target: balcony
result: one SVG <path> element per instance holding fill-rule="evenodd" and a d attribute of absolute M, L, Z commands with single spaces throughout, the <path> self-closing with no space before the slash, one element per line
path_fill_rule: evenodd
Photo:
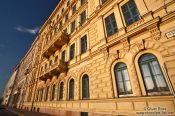
<path fill-rule="evenodd" d="M 69 39 L 69 36 L 66 34 L 60 31 L 58 31 L 52 38 L 45 46 L 43 52 L 43 57 L 47 58 L 47 60 L 50 56 L 50 55 L 54 54 L 56 50 L 60 49 L 64 44 L 68 43 Z"/>
<path fill-rule="evenodd" d="M 67 70 L 67 62 L 61 61 L 63 60 L 59 60 L 53 64 L 46 69 L 40 73 L 40 75 L 39 79 L 44 81 L 48 79 L 53 77 L 54 76 L 58 76 L 60 73 L 68 71 Z"/>

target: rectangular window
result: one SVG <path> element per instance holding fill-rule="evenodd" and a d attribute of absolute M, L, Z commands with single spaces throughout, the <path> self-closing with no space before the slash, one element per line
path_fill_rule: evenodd
<path fill-rule="evenodd" d="M 85 23 L 86 17 L 86 11 L 85 11 L 81 13 L 80 16 L 80 25 L 83 25 Z"/>
<path fill-rule="evenodd" d="M 70 48 L 70 60 L 72 60 L 74 58 L 75 54 L 75 43 L 71 45 Z"/>
<path fill-rule="evenodd" d="M 129 2 L 128 2 L 121 7 L 124 17 L 125 21 L 127 26 L 132 24 L 140 19 L 140 16 L 138 10 L 134 1 L 135 0 L 129 0 Z"/>
<path fill-rule="evenodd" d="M 65 61 L 65 49 L 62 53 L 62 61 Z"/>
<path fill-rule="evenodd" d="M 70 5 L 70 1 L 68 0 L 67 5 L 68 7 Z"/>
<path fill-rule="evenodd" d="M 71 24 L 71 33 L 75 31 L 75 26 L 76 24 L 74 20 Z"/>
<path fill-rule="evenodd" d="M 58 56 L 59 55 L 55 56 L 54 63 L 56 63 L 58 59 Z"/>
<path fill-rule="evenodd" d="M 88 116 L 88 112 L 81 112 L 81 116 Z"/>
<path fill-rule="evenodd" d="M 62 21 L 60 21 L 59 29 L 60 28 L 62 28 Z"/>
<path fill-rule="evenodd" d="M 72 15 L 75 14 L 76 10 L 76 3 L 72 8 Z"/>
<path fill-rule="evenodd" d="M 41 73 L 43 71 L 43 67 L 41 67 Z"/>
<path fill-rule="evenodd" d="M 105 23 L 107 35 L 108 37 L 112 35 L 117 32 L 118 28 L 117 30 L 117 26 L 114 14 L 113 12 L 112 14 L 105 18 Z"/>
<path fill-rule="evenodd" d="M 107 0 L 101 0 L 101 4 L 103 4 L 107 2 Z"/>
<path fill-rule="evenodd" d="M 63 30 L 64 34 L 68 34 L 67 28 L 65 30 L 64 28 L 64 32 Z"/>
<path fill-rule="evenodd" d="M 81 40 L 81 54 L 86 52 L 87 50 L 87 36 L 86 35 L 82 37 Z"/>
<path fill-rule="evenodd" d="M 52 60 L 50 60 L 49 64 L 51 67 L 52 63 Z"/>
<path fill-rule="evenodd" d="M 65 22 L 67 22 L 68 18 L 68 14 L 66 14 L 65 18 Z"/>
<path fill-rule="evenodd" d="M 45 64 L 45 69 L 47 69 L 47 64 Z"/>
<path fill-rule="evenodd" d="M 81 6 L 85 4 L 85 0 L 80 0 L 80 2 Z"/>

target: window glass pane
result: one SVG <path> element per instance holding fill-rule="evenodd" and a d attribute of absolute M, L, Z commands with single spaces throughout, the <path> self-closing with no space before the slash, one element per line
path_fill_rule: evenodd
<path fill-rule="evenodd" d="M 121 71 L 117 71 L 117 81 L 119 82 L 123 81 L 122 76 L 122 75 Z"/>
<path fill-rule="evenodd" d="M 60 86 L 59 99 L 62 100 L 63 98 L 63 93 L 64 83 L 62 82 L 61 81 Z"/>
<path fill-rule="evenodd" d="M 75 49 L 75 44 L 72 44 L 70 48 L 70 59 L 71 61 L 74 57 Z"/>
<path fill-rule="evenodd" d="M 101 0 L 101 3 L 103 4 L 108 0 Z"/>
<path fill-rule="evenodd" d="M 130 81 L 126 81 L 125 84 L 125 86 L 127 93 L 131 93 L 132 91 L 130 83 Z"/>
<path fill-rule="evenodd" d="M 123 94 L 124 92 L 124 87 L 123 82 L 118 83 L 119 87 L 118 85 L 119 93 L 119 94 Z"/>
<path fill-rule="evenodd" d="M 151 75 L 148 65 L 147 66 L 146 64 L 141 66 L 142 68 L 144 78 L 145 77 L 151 77 Z"/>
<path fill-rule="evenodd" d="M 85 0 L 80 0 L 81 5 L 85 4 Z"/>
<path fill-rule="evenodd" d="M 129 77 L 127 69 L 124 69 L 122 72 L 125 82 L 127 80 L 129 80 Z"/>
<path fill-rule="evenodd" d="M 88 112 L 81 112 L 81 116 L 88 116 Z"/>
<path fill-rule="evenodd" d="M 85 98 L 89 98 L 89 79 L 88 75 L 84 75 L 82 79 L 82 98 L 84 99 Z"/>
<path fill-rule="evenodd" d="M 75 22 L 74 20 L 71 24 L 71 33 L 75 31 Z"/>
<path fill-rule="evenodd" d="M 156 57 L 154 55 L 150 54 L 144 54 L 144 56 L 143 54 L 139 60 L 140 68 L 141 66 L 142 76 L 143 76 L 145 85 L 148 92 L 158 92 L 169 91 L 168 87 L 165 80 L 160 67 Z"/>
<path fill-rule="evenodd" d="M 69 99 L 72 100 L 74 99 L 74 80 L 72 79 L 70 80 L 69 89 Z"/>
<path fill-rule="evenodd" d="M 157 61 L 154 61 L 150 63 L 153 74 L 155 78 L 156 83 L 158 87 L 166 87 L 166 83 L 161 73 L 160 68 Z"/>
<path fill-rule="evenodd" d="M 54 62 L 57 62 L 58 58 L 58 56 L 55 56 L 55 58 Z"/>
<path fill-rule="evenodd" d="M 53 85 L 52 96 L 52 100 L 54 100 L 55 96 L 55 85 Z"/>
<path fill-rule="evenodd" d="M 85 22 L 86 18 L 86 12 L 85 10 L 82 14 L 81 12 L 80 19 L 80 25 L 81 25 Z"/>
<path fill-rule="evenodd" d="M 129 77 L 126 64 L 122 63 L 118 63 L 115 67 L 115 72 L 117 83 L 119 95 L 132 94 L 132 91 Z"/>
<path fill-rule="evenodd" d="M 105 18 L 106 32 L 107 30 L 107 36 L 110 36 L 117 32 L 117 26 L 114 14 L 113 12 L 112 14 Z"/>
<path fill-rule="evenodd" d="M 62 53 L 62 60 L 65 61 L 65 49 Z"/>
<path fill-rule="evenodd" d="M 76 11 L 76 5 L 74 5 L 72 9 L 72 16 Z"/>
<path fill-rule="evenodd" d="M 87 50 L 87 36 L 86 35 L 82 37 L 81 40 L 81 53 L 85 53 Z"/>
<path fill-rule="evenodd" d="M 140 18 L 136 5 L 134 1 L 135 0 L 131 0 L 125 4 L 121 7 L 124 17 L 126 24 L 127 25 L 129 25 L 139 20 Z"/>
<path fill-rule="evenodd" d="M 155 86 L 151 77 L 146 77 L 148 78 L 144 78 L 147 90 L 152 90 L 156 87 Z"/>
<path fill-rule="evenodd" d="M 151 73 L 149 69 L 148 65 L 143 65 L 141 66 L 143 75 L 145 82 L 146 87 L 149 91 L 150 90 L 154 89 L 154 85 L 153 81 L 151 77 Z"/>

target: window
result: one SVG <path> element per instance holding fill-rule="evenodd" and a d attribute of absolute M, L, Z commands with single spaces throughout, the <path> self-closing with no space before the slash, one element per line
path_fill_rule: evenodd
<path fill-rule="evenodd" d="M 66 14 L 65 18 L 65 22 L 67 22 L 68 18 L 68 14 Z"/>
<path fill-rule="evenodd" d="M 43 67 L 41 67 L 41 73 L 43 71 Z"/>
<path fill-rule="evenodd" d="M 63 33 L 67 35 L 68 33 L 67 27 L 66 29 L 64 29 Z"/>
<path fill-rule="evenodd" d="M 76 10 L 76 3 L 72 8 L 72 15 L 75 14 Z"/>
<path fill-rule="evenodd" d="M 80 16 L 80 25 L 83 25 L 85 23 L 86 17 L 86 11 L 85 11 L 81 13 Z"/>
<path fill-rule="evenodd" d="M 49 100 L 48 99 L 49 93 L 49 86 L 47 86 L 45 93 L 45 101 Z"/>
<path fill-rule="evenodd" d="M 103 4 L 107 2 L 107 0 L 101 0 L 101 4 Z"/>
<path fill-rule="evenodd" d="M 112 14 L 105 18 L 105 23 L 107 34 L 108 37 L 112 35 L 117 32 L 118 28 L 117 30 L 117 26 L 114 14 L 113 12 Z"/>
<path fill-rule="evenodd" d="M 59 28 L 62 28 L 62 21 L 60 21 L 60 25 Z"/>
<path fill-rule="evenodd" d="M 88 99 L 89 97 L 89 76 L 88 75 L 84 75 L 82 79 L 82 99 Z"/>
<path fill-rule="evenodd" d="M 62 61 L 65 61 L 65 49 L 62 53 Z"/>
<path fill-rule="evenodd" d="M 81 116 L 88 116 L 88 112 L 81 112 Z"/>
<path fill-rule="evenodd" d="M 76 24 L 74 20 L 71 24 L 71 32 L 72 34 L 75 30 L 75 28 Z"/>
<path fill-rule="evenodd" d="M 63 7 L 61 13 L 62 11 L 62 15 L 64 13 L 64 9 Z"/>
<path fill-rule="evenodd" d="M 56 90 L 55 92 L 56 86 L 54 83 L 52 90 L 52 100 L 56 99 L 55 98 L 55 94 Z"/>
<path fill-rule="evenodd" d="M 50 60 L 49 64 L 51 67 L 52 63 L 52 60 Z"/>
<path fill-rule="evenodd" d="M 85 0 L 80 0 L 80 2 L 81 6 L 85 4 Z"/>
<path fill-rule="evenodd" d="M 150 95 L 154 92 L 164 92 L 168 91 L 169 93 L 169 89 L 163 75 L 159 64 L 156 57 L 154 55 L 150 54 L 145 54 L 141 56 L 139 60 L 139 64 L 142 75 L 144 82 L 146 90 L 148 95 Z"/>
<path fill-rule="evenodd" d="M 59 55 L 55 56 L 54 62 L 56 63 L 58 60 L 58 56 Z"/>
<path fill-rule="evenodd" d="M 45 69 L 47 69 L 47 64 L 45 64 Z"/>
<path fill-rule="evenodd" d="M 115 72 L 116 83 L 118 91 L 119 96 L 122 95 L 132 94 L 132 90 L 130 82 L 130 80 L 126 64 L 122 63 L 118 63 L 114 68 Z"/>
<path fill-rule="evenodd" d="M 87 50 L 87 36 L 86 35 L 82 37 L 81 40 L 81 53 L 85 53 Z"/>
<path fill-rule="evenodd" d="M 129 0 L 129 2 L 128 2 L 121 7 L 124 17 L 125 21 L 127 26 L 132 24 L 133 23 L 139 20 L 140 18 L 140 16 L 138 10 L 134 1 L 135 0 Z"/>
<path fill-rule="evenodd" d="M 75 43 L 71 45 L 70 48 L 70 60 L 72 60 L 74 58 L 75 52 Z"/>
<path fill-rule="evenodd" d="M 69 83 L 69 100 L 73 100 L 74 98 L 74 79 L 71 79 Z"/>
<path fill-rule="evenodd" d="M 67 2 L 67 6 L 69 6 L 70 2 L 69 0 Z"/>
<path fill-rule="evenodd" d="M 62 82 L 61 81 L 60 85 L 59 98 L 59 100 L 62 100 L 63 99 L 63 95 L 64 83 Z"/>
<path fill-rule="evenodd" d="M 44 89 L 41 89 L 40 101 L 42 101 L 43 97 L 43 93 Z"/>
<path fill-rule="evenodd" d="M 45 40 L 45 44 L 47 44 L 48 40 L 48 36 L 46 36 Z"/>
<path fill-rule="evenodd" d="M 39 96 L 40 90 L 37 90 L 36 99 L 35 101 L 39 101 Z"/>

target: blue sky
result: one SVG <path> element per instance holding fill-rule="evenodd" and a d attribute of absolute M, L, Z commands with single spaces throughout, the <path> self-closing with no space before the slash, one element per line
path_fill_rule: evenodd
<path fill-rule="evenodd" d="M 2 95 L 5 85 L 9 78 L 12 73 L 12 70 L 15 65 L 19 63 L 22 58 L 30 47 L 33 41 L 37 35 L 38 29 L 42 26 L 49 16 L 58 3 L 60 1 L 58 0 L 1 0 L 0 3 L 0 96 Z"/>

